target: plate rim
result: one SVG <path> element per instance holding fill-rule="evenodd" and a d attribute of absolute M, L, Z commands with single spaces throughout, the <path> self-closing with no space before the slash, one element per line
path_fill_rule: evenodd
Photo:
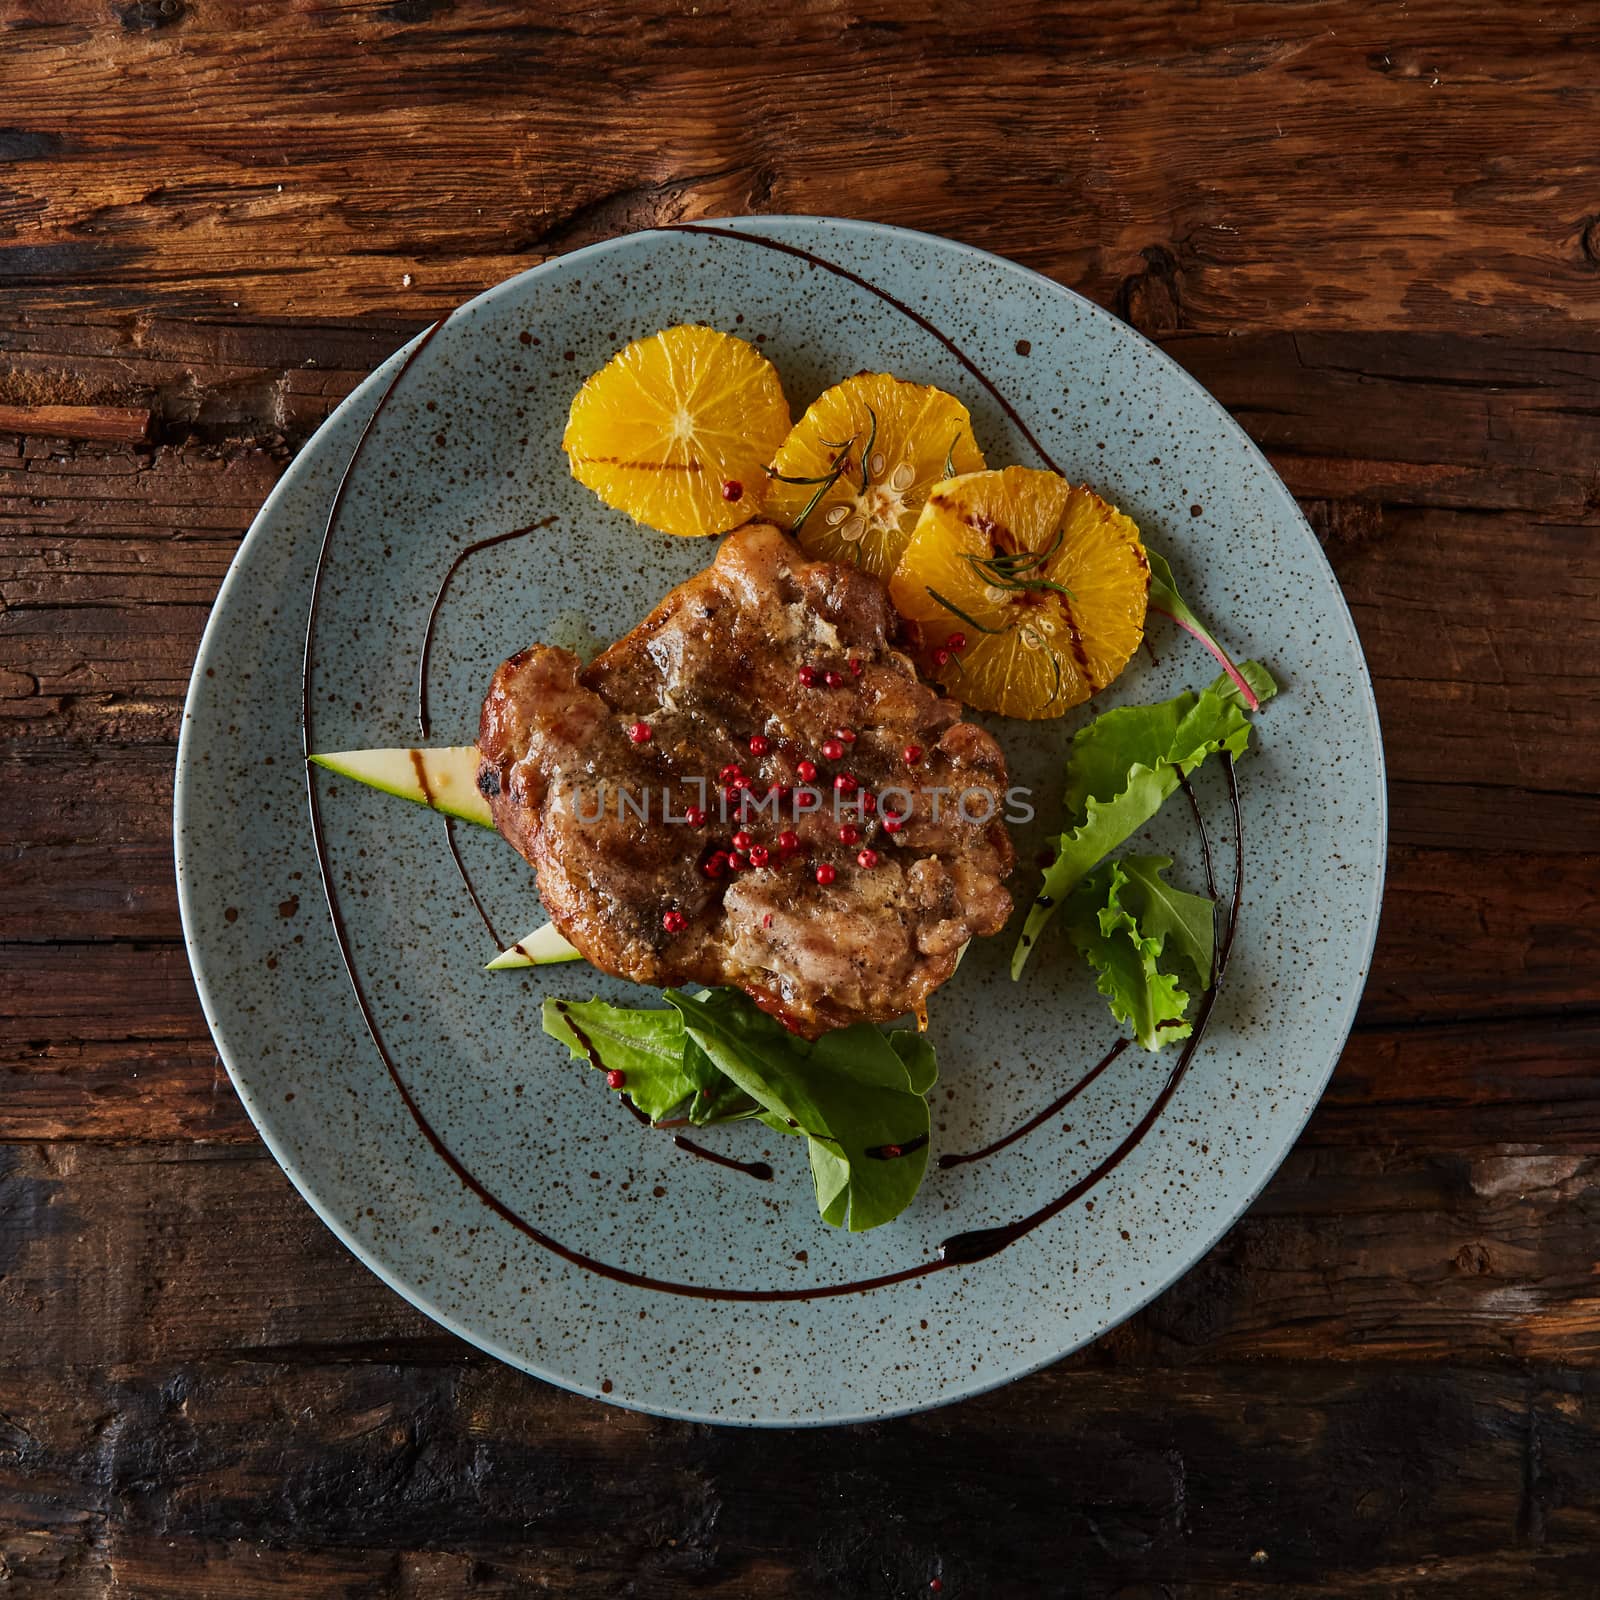
<path fill-rule="evenodd" d="M 611 253 L 649 235 L 680 231 L 670 224 L 631 231 L 547 259 L 492 285 L 447 311 L 402 343 L 347 394 L 300 447 L 253 517 L 211 605 L 184 698 L 176 756 L 172 807 L 174 868 L 185 952 L 207 1026 L 235 1093 L 272 1158 L 321 1222 L 361 1264 L 410 1305 L 476 1349 L 559 1389 L 626 1410 L 674 1420 L 753 1428 L 812 1428 L 845 1426 L 923 1413 L 992 1392 L 1053 1365 L 1113 1332 L 1189 1272 L 1239 1223 L 1278 1171 L 1314 1114 L 1344 1052 L 1371 970 L 1387 876 L 1389 817 L 1386 756 L 1370 668 L 1342 586 L 1303 512 L 1260 448 L 1220 400 L 1153 340 L 1079 292 L 1024 264 L 949 236 L 859 218 L 784 213 L 691 219 L 700 238 L 717 231 L 785 234 L 810 228 L 886 241 L 903 240 L 953 251 L 991 271 L 1020 275 L 1048 294 L 1065 296 L 1084 314 L 1123 337 L 1130 336 L 1214 412 L 1222 428 L 1282 493 L 1298 533 L 1328 577 L 1336 604 L 1327 613 L 1353 651 L 1359 685 L 1360 726 L 1370 744 L 1375 804 L 1374 867 L 1364 907 L 1365 938 L 1354 967 L 1359 975 L 1326 1037 L 1328 1058 L 1301 1113 L 1270 1148 L 1257 1181 L 1182 1265 L 1157 1277 L 1092 1335 L 995 1375 L 942 1387 L 930 1398 L 826 1414 L 733 1416 L 617 1395 L 542 1366 L 444 1310 L 429 1292 L 404 1280 L 319 1195 L 314 1176 L 303 1170 L 278 1137 L 270 1110 L 252 1095 L 215 1008 L 198 935 L 199 907 L 185 863 L 185 825 L 193 803 L 188 780 L 205 669 L 221 638 L 220 614 L 257 546 L 265 541 L 279 502 L 296 488 L 319 440 L 385 386 L 436 325 L 515 291 L 544 274 Z M 218 988 L 238 974 L 216 975 Z"/>

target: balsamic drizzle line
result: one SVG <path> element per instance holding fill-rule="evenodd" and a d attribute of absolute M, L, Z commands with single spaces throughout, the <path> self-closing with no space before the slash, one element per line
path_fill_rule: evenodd
<path fill-rule="evenodd" d="M 497 950 L 505 948 L 468 873 L 457 844 L 455 832 L 456 818 L 448 816 L 444 818 L 445 835 L 449 850 L 463 884 L 482 922 L 491 941 Z"/>
<path fill-rule="evenodd" d="M 982 1160 L 1001 1151 L 1033 1131 L 1061 1111 L 1086 1089 L 1116 1060 L 1132 1041 L 1123 1037 L 1118 1039 L 1099 1063 L 1065 1092 L 1039 1112 L 1008 1133 L 988 1144 L 966 1153 L 940 1155 L 937 1165 L 943 1170 Z"/>
<path fill-rule="evenodd" d="M 469 558 L 486 549 L 538 532 L 556 522 L 559 518 L 552 514 L 523 527 L 488 537 L 467 545 L 458 552 L 447 569 L 439 585 L 429 612 L 418 662 L 417 687 L 417 712 L 420 734 L 423 739 L 429 738 L 431 728 L 428 695 L 429 664 L 438 616 L 447 591 L 458 570 Z"/>
<path fill-rule="evenodd" d="M 456 573 L 468 558 L 486 549 L 539 531 L 559 520 L 551 515 L 525 526 L 471 543 L 457 553 L 440 582 L 428 615 L 417 672 L 417 714 L 421 738 L 427 739 L 432 729 L 428 705 L 429 667 L 436 622 L 447 591 Z M 448 846 L 459 876 L 496 949 L 504 948 L 464 863 L 456 843 L 453 818 L 445 818 L 445 829 Z M 419 752 L 412 751 L 412 760 L 425 793 L 427 788 L 424 768 Z"/>
<path fill-rule="evenodd" d="M 314 847 L 336 941 L 367 1031 L 410 1117 L 441 1160 L 488 1209 L 538 1244 L 567 1262 L 628 1286 L 703 1300 L 751 1302 L 786 1302 L 839 1297 L 906 1282 L 988 1258 L 1058 1214 L 1120 1164 L 1142 1140 L 1175 1093 L 1205 1033 L 1231 951 L 1242 899 L 1243 875 L 1242 817 L 1233 760 L 1228 758 L 1227 771 L 1235 822 L 1235 881 L 1230 918 L 1216 965 L 1215 979 L 1198 1012 L 1194 1030 L 1154 1103 L 1114 1151 L 1056 1200 L 1007 1225 L 960 1233 L 941 1243 L 935 1260 L 869 1278 L 804 1288 L 762 1290 L 718 1287 L 656 1278 L 603 1261 L 564 1244 L 534 1225 L 491 1191 L 465 1165 L 430 1122 L 403 1079 L 386 1044 L 357 969 L 330 868 L 314 768 L 311 763 L 313 645 L 328 554 L 352 475 L 376 422 L 402 379 L 448 319 L 436 321 L 403 360 L 366 422 L 333 496 L 314 573 L 303 657 L 302 740 L 307 762 L 307 792 Z M 957 347 L 918 313 L 858 276 L 797 248 L 736 231 L 681 224 L 686 231 L 725 233 L 816 262 L 893 303 L 950 348 L 996 398 L 1047 463 L 1054 465 L 1000 393 Z"/>
<path fill-rule="evenodd" d="M 1064 477 L 1059 466 L 1040 443 L 1020 414 L 994 383 L 953 340 L 921 313 L 885 289 L 847 268 L 801 247 L 735 228 L 681 222 L 666 225 L 655 230 L 693 233 L 715 238 L 731 238 L 754 244 L 806 261 L 864 289 L 898 310 L 946 347 L 969 373 L 988 391 L 1045 465 Z"/>
<path fill-rule="evenodd" d="M 702 1146 L 681 1135 L 674 1134 L 672 1140 L 675 1148 L 720 1166 L 743 1173 L 762 1181 L 772 1181 L 775 1175 L 772 1166 L 763 1160 L 742 1161 Z"/>

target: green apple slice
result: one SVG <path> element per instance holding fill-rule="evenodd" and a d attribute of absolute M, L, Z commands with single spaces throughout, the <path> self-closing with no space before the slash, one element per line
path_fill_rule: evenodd
<path fill-rule="evenodd" d="M 487 801 L 476 787 L 480 758 L 476 746 L 421 749 L 385 748 L 314 754 L 308 759 L 334 773 L 462 820 L 487 827 L 495 826 Z"/>
<path fill-rule="evenodd" d="M 581 953 L 562 936 L 554 924 L 547 923 L 518 940 L 509 948 L 486 965 L 486 970 L 502 970 L 565 962 L 582 958 Z"/>

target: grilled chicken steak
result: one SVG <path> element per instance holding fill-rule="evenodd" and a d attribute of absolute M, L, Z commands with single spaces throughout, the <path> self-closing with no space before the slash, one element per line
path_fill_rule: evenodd
<path fill-rule="evenodd" d="M 570 651 L 534 644 L 498 668 L 481 712 L 479 783 L 503 835 L 535 867 L 544 904 L 558 929 L 599 969 L 651 985 L 733 984 L 807 1038 L 859 1020 L 886 1021 L 924 1008 L 927 995 L 950 976 L 969 937 L 999 931 L 1012 908 L 1003 882 L 1014 856 L 1002 819 L 1008 778 L 997 743 L 917 678 L 911 662 L 888 642 L 895 617 L 880 581 L 851 567 L 810 560 L 776 527 L 753 523 L 729 535 L 710 568 L 670 592 L 647 619 L 586 667 Z"/>

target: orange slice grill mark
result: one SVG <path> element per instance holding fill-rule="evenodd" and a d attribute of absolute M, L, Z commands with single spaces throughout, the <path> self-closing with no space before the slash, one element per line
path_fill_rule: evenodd
<path fill-rule="evenodd" d="M 626 470 L 670 472 L 701 473 L 704 469 L 699 461 L 680 463 L 667 461 L 631 460 L 616 456 L 588 454 L 574 457 L 585 464 L 602 464 Z"/>
<path fill-rule="evenodd" d="M 1068 628 L 1072 650 L 1091 695 L 1098 693 L 1101 686 L 1096 682 L 1088 655 L 1068 595 L 1055 595 Z"/>
<path fill-rule="evenodd" d="M 1056 474 L 1023 468 L 970 474 L 942 483 L 928 501 L 890 584 L 891 598 L 914 628 L 923 667 L 971 707 L 1031 718 L 1055 717 L 1104 689 L 1123 668 L 1141 638 L 1148 576 L 1135 524 L 1085 488 L 1073 488 Z M 936 659 L 950 632 L 964 630 L 967 640 L 954 661 Z"/>
<path fill-rule="evenodd" d="M 574 475 L 612 506 L 648 526 L 677 536 L 713 535 L 727 531 L 763 512 L 766 466 L 791 428 L 788 407 L 775 369 L 752 345 L 716 329 L 682 324 L 630 345 L 587 381 L 573 401 L 563 442 Z M 742 492 L 730 499 L 721 492 L 723 483 L 737 481 Z"/>

